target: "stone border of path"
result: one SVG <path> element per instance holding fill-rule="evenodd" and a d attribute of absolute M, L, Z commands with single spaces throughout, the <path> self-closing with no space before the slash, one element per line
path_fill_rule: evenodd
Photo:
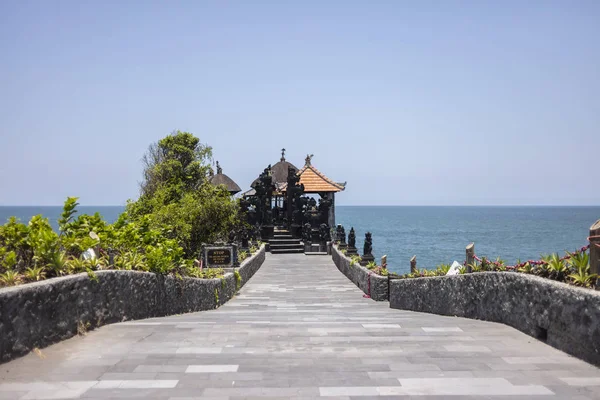
<path fill-rule="evenodd" d="M 332 258 L 334 263 L 339 270 L 358 287 L 366 294 L 371 296 L 372 299 L 378 301 L 384 301 L 388 300 L 388 278 L 376 274 L 364 267 L 357 264 L 351 266 L 352 260 L 341 252 L 336 246 L 332 246 Z"/>
<path fill-rule="evenodd" d="M 392 280 L 390 284 L 390 308 L 469 318 L 503 323 L 519 330 L 569 354 L 596 365 L 600 367 L 600 292 L 576 287 L 535 276 L 518 273 L 496 272 L 483 272 L 463 275 Z"/>
<path fill-rule="evenodd" d="M 245 260 L 237 270 L 241 279 L 238 283 L 234 272 L 228 272 L 220 279 L 175 278 L 146 272 L 114 270 L 96 272 L 97 279 L 92 280 L 86 273 L 7 288 L 0 289 L 0 362 L 5 362 L 25 354 L 36 348 L 41 348 L 103 325 L 124 321 L 214 309 L 227 302 L 254 274 L 265 261 L 265 249 L 264 244 L 257 253 Z"/>

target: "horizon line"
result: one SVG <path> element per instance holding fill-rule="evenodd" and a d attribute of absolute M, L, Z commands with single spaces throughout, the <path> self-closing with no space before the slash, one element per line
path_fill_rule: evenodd
<path fill-rule="evenodd" d="M 600 207 L 600 204 L 430 204 L 426 205 L 418 204 L 339 204 L 334 207 Z M 12 204 L 6 205 L 0 205 L 0 207 L 63 207 L 63 204 L 51 204 L 33 205 L 35 204 L 17 205 Z M 126 207 L 126 205 L 117 205 L 79 204 L 78 207 Z"/>

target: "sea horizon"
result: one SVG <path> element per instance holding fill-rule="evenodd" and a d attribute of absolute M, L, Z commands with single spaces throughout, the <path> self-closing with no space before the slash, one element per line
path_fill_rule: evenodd
<path fill-rule="evenodd" d="M 410 267 L 409 259 L 416 254 L 418 267 L 431 269 L 442 263 L 463 262 L 465 257 L 465 246 L 475 241 L 477 254 L 494 259 L 500 257 L 512 265 L 518 259 L 539 259 L 541 254 L 560 253 L 577 250 L 586 244 L 590 226 L 600 218 L 600 206 L 586 205 L 475 205 L 337 205 L 336 210 L 336 224 L 344 225 L 347 236 L 353 226 L 356 233 L 356 246 L 362 254 L 365 232 L 371 232 L 373 239 L 373 253 L 377 259 L 384 255 L 388 256 L 389 270 L 399 273 L 407 273 Z M 58 231 L 58 219 L 62 210 L 62 205 L 52 206 L 0 206 L 0 224 L 4 224 L 10 216 L 16 216 L 22 223 L 27 223 L 32 216 L 41 214 L 48 219 L 54 229 Z M 99 212 L 108 223 L 114 222 L 125 209 L 125 205 L 98 206 L 90 205 L 79 205 L 75 216 Z"/>
<path fill-rule="evenodd" d="M 581 205 L 577 204 L 562 204 L 558 205 L 552 204 L 512 204 L 508 205 L 496 204 L 478 204 L 470 205 L 466 204 L 446 205 L 441 204 L 439 205 L 398 204 L 399 205 L 389 204 L 384 205 L 362 204 L 353 205 L 343 204 L 336 204 L 335 207 L 413 207 L 554 207 L 558 208 L 563 207 L 571 208 L 578 207 L 600 207 L 600 204 L 585 204 Z M 42 204 L 33 204 L 21 205 L 11 204 L 9 205 L 0 205 L 0 208 L 7 207 L 26 207 L 30 208 L 39 207 L 63 207 L 63 204 L 46 205 Z M 113 204 L 106 205 L 96 204 L 83 204 L 79 203 L 78 207 L 126 207 L 126 204 L 117 205 Z"/>

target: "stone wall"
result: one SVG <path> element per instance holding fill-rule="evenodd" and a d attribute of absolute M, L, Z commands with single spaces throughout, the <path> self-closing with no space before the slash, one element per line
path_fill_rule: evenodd
<path fill-rule="evenodd" d="M 256 273 L 263 263 L 265 259 L 265 245 L 262 246 L 259 252 L 243 262 L 238 271 L 240 275 L 241 279 L 241 287 Z"/>
<path fill-rule="evenodd" d="M 8 288 L 0 289 L 0 362 L 5 362 L 29 352 L 34 348 L 41 348 L 73 336 L 78 333 L 78 329 L 90 329 L 106 324 L 124 321 L 214 309 L 231 299 L 236 292 L 236 276 L 230 272 L 221 279 L 178 278 L 135 271 L 109 270 L 96 272 L 96 279 L 91 279 L 86 273 Z M 241 288 L 261 266 L 265 258 L 265 249 L 263 245 L 258 253 L 245 260 L 237 270 L 242 278 L 237 285 Z"/>
<path fill-rule="evenodd" d="M 394 280 L 390 281 L 390 307 L 399 309 L 470 318 L 504 323 L 541 340 L 558 349 L 596 365 L 600 365 L 600 292 L 576 287 L 562 283 L 530 275 L 515 273 L 486 272 L 452 276 Z"/>
<path fill-rule="evenodd" d="M 388 281 L 387 277 L 379 276 L 366 268 L 357 264 L 355 265 L 351 265 L 351 259 L 343 254 L 341 252 L 336 246 L 332 246 L 332 258 L 337 268 L 357 286 L 366 294 L 370 294 L 371 298 L 378 301 L 384 301 L 388 299 Z"/>

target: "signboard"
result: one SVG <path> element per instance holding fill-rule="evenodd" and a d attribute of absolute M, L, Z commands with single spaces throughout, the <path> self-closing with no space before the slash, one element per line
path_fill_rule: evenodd
<path fill-rule="evenodd" d="M 204 246 L 203 251 L 204 266 L 208 267 L 234 267 L 237 263 L 237 256 L 235 246 L 227 245 L 221 246 Z"/>
<path fill-rule="evenodd" d="M 210 248 L 206 250 L 206 255 L 207 265 L 211 266 L 212 265 L 216 265 L 220 266 L 227 265 L 232 265 L 232 248 Z"/>

